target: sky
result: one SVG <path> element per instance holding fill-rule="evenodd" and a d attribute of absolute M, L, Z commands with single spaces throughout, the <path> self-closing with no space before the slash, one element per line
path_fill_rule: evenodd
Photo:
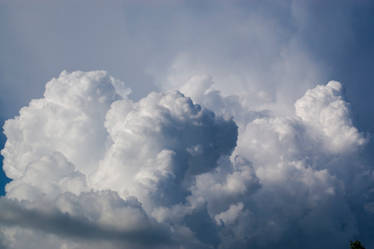
<path fill-rule="evenodd" d="M 374 248 L 374 184 L 373 121 L 374 41 L 373 27 L 374 2 L 367 0 L 306 0 L 264 1 L 162 0 L 158 1 L 132 0 L 88 1 L 0 0 L 0 123 L 4 131 L 0 137 L 1 155 L 0 192 L 0 248 L 57 248 L 61 249 L 86 248 L 250 248 L 257 249 L 280 248 L 348 248 L 350 240 L 360 239 L 367 248 Z"/>

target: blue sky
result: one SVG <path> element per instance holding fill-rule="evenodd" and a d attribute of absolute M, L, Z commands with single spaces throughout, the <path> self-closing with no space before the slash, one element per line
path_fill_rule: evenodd
<path fill-rule="evenodd" d="M 6 177 L 5 173 L 2 170 L 0 173 L 0 183 L 1 185 L 0 194 L 3 195 L 5 194 L 5 186 L 6 184 L 10 179 Z M 4 134 L 1 134 L 0 142 L 1 146 L 2 147 L 3 147 L 6 140 L 6 136 L 5 138 Z M 1 161 L 3 159 L 2 155 L 1 157 Z"/>
<path fill-rule="evenodd" d="M 369 246 L 374 246 L 371 221 L 374 217 L 373 121 L 374 39 L 374 2 L 365 0 L 321 1 L 194 1 L 138 1 L 132 0 L 88 1 L 14 1 L 0 0 L 0 123 L 13 119 L 4 130 L 10 141 L 5 151 L 8 167 L 6 174 L 16 177 L 0 205 L 15 207 L 14 220 L 0 221 L 13 227 L 38 230 L 27 235 L 36 243 L 50 227 L 57 239 L 50 238 L 38 246 L 48 248 L 49 244 L 63 245 L 68 238 L 76 238 L 66 248 L 91 245 L 92 234 L 100 233 L 100 244 L 114 248 L 125 245 L 148 246 L 138 241 L 154 233 L 163 249 L 181 245 L 191 248 L 290 248 L 295 248 L 315 238 L 333 247 L 343 246 L 345 240 L 360 238 Z M 135 212 L 134 224 L 154 226 L 154 230 L 119 234 L 103 225 L 108 225 L 127 230 L 104 213 L 105 206 L 110 206 L 112 214 L 124 209 L 118 217 L 127 218 L 126 212 Z M 89 234 L 61 229 L 60 219 L 66 212 L 71 219 L 71 226 L 91 227 L 95 233 Z M 13 241 L 0 235 L 0 246 L 27 248 L 27 243 Z M 44 203 L 53 210 L 50 223 L 36 203 Z M 84 202 L 98 203 L 103 209 L 93 216 Z M 9 179 L 0 171 L 0 195 L 5 196 L 4 188 Z M 215 199 L 219 188 L 226 194 L 221 201 Z M 28 212 L 34 212 L 40 220 L 28 220 Z M 0 148 L 4 147 L 7 136 L 0 134 Z M 271 237 L 268 243 L 262 243 L 264 232 Z M 71 73 L 75 71 L 88 71 L 103 70 L 108 72 Z M 62 183 L 69 180 L 72 187 L 66 190 Z M 178 241 L 165 241 L 172 233 Z M 293 243 L 287 241 L 294 236 L 301 238 Z M 198 228 L 203 225 L 209 228 L 206 233 Z M 164 214 L 168 212 L 173 214 L 169 221 Z M 181 91 L 188 99 L 171 91 Z M 26 105 L 19 119 L 14 119 Z M 54 174 L 46 169 L 58 168 Z M 113 191 L 104 195 L 99 190 Z M 250 238 L 243 235 L 243 231 L 250 233 Z M 204 128 L 194 126 L 200 121 Z M 82 82 L 88 82 L 84 92 Z M 230 179 L 238 184 L 230 185 Z"/>

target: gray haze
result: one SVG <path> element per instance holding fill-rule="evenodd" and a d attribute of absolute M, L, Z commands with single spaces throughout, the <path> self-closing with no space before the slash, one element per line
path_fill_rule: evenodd
<path fill-rule="evenodd" d="M 142 1 L 44 1 L 1 1 L 0 29 L 2 34 L 0 49 L 1 53 L 0 74 L 1 109 L 0 116 L 4 119 L 11 117 L 32 98 L 41 96 L 46 81 L 56 76 L 63 70 L 91 70 L 104 69 L 127 83 L 133 91 L 134 97 L 138 98 L 163 85 L 177 60 L 186 60 L 185 68 L 175 73 L 190 75 L 196 72 L 202 72 L 227 85 L 231 75 L 237 75 L 234 83 L 245 89 L 250 85 L 255 85 L 273 95 L 277 93 L 282 98 L 299 98 L 308 87 L 334 79 L 345 83 L 347 97 L 352 104 L 357 121 L 366 130 L 371 130 L 372 115 L 365 115 L 373 104 L 370 97 L 371 83 L 374 78 L 371 60 L 374 52 L 373 43 L 374 36 L 371 31 L 373 4 L 369 1 L 284 1 L 276 3 L 272 1 L 160 1 L 156 2 Z"/>

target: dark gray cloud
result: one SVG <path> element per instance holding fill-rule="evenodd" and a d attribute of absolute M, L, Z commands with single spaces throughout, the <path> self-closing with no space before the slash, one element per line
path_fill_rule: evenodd
<path fill-rule="evenodd" d="M 23 229 L 31 229 L 37 233 L 39 232 L 48 234 L 52 234 L 67 240 L 83 241 L 89 244 L 93 244 L 97 242 L 109 242 L 118 246 L 119 248 L 131 246 L 136 248 L 140 247 L 151 247 L 158 248 L 162 246 L 174 244 L 167 228 L 163 226 L 155 224 L 149 226 L 142 229 L 122 229 L 109 225 L 104 225 L 93 222 L 83 217 L 69 215 L 53 208 L 46 210 L 49 207 L 44 207 L 44 210 L 32 208 L 27 208 L 27 202 L 20 202 L 16 200 L 12 200 L 5 198 L 0 198 L 0 206 L 2 211 L 0 215 L 0 226 L 13 227 L 17 227 Z"/>
<path fill-rule="evenodd" d="M 115 227 L 107 226 L 93 223 L 83 217 L 75 217 L 54 209 L 50 210 L 44 212 L 38 209 L 26 208 L 27 204 L 13 200 L 3 198 L 0 199 L 0 206 L 2 211 L 0 215 L 0 224 L 3 226 L 13 226 L 41 231 L 45 233 L 50 233 L 70 239 L 86 240 L 95 242 L 96 240 L 101 241 L 101 240 L 114 242 L 133 243 L 136 245 L 150 246 L 151 245 L 157 247 L 160 245 L 171 244 L 172 242 L 168 230 L 164 227 L 150 226 L 142 230 L 121 230 Z"/>

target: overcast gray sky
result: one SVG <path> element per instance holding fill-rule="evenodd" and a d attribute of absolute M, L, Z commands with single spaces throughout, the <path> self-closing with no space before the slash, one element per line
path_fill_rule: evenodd
<path fill-rule="evenodd" d="M 300 97 L 307 87 L 333 79 L 342 81 L 347 89 L 346 93 L 365 129 L 371 129 L 371 115 L 365 115 L 371 103 L 370 93 L 373 74 L 370 61 L 373 55 L 372 15 L 373 7 L 371 1 L 284 1 L 280 2 L 266 1 L 149 1 L 45 1 L 35 0 L 31 1 L 1 1 L 1 38 L 0 91 L 4 94 L 0 96 L 1 116 L 5 119 L 17 114 L 19 108 L 34 98 L 42 95 L 45 83 L 63 70 L 106 70 L 131 86 L 135 97 L 140 97 L 164 84 L 173 64 L 184 56 L 190 60 L 183 70 L 186 75 L 199 71 L 212 76 L 223 85 L 229 85 L 229 77 L 244 88 L 251 84 L 273 94 L 277 90 L 294 98 Z"/>

